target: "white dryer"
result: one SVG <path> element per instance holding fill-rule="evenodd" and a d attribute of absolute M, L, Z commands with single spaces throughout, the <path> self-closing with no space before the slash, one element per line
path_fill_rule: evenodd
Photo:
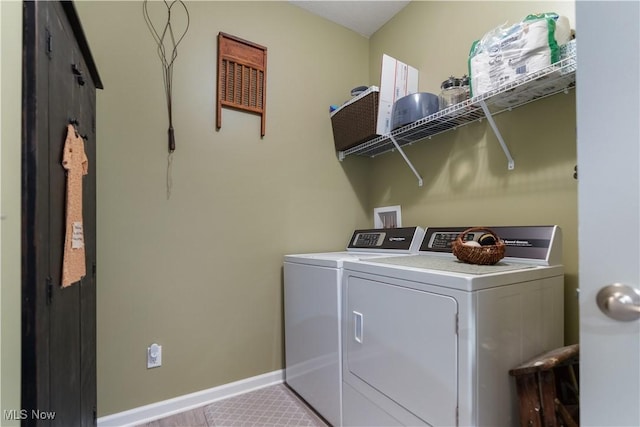
<path fill-rule="evenodd" d="M 556 226 L 527 226 L 523 227 L 491 227 L 507 244 L 506 257 L 494 266 L 469 265 L 459 261 L 451 254 L 451 243 L 465 227 L 427 228 L 419 255 L 344 262 L 343 285 L 343 422 L 346 426 L 385 426 L 404 425 L 505 427 L 519 425 L 516 387 L 508 371 L 535 355 L 564 345 L 564 274 L 561 259 L 562 250 L 560 229 Z M 468 234 L 469 239 L 478 240 L 481 233 Z"/>
<path fill-rule="evenodd" d="M 347 244 L 347 251 L 339 252 L 286 255 L 284 259 L 284 309 L 285 331 L 285 379 L 288 385 L 330 423 L 335 426 L 342 426 L 342 382 L 341 359 L 342 352 L 341 325 L 342 304 L 341 297 L 342 266 L 344 261 L 396 256 L 417 253 L 425 231 L 419 227 L 403 227 L 405 228 L 356 230 Z"/>

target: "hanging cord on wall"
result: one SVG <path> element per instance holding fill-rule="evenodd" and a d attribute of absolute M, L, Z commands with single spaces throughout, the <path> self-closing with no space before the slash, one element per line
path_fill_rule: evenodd
<path fill-rule="evenodd" d="M 172 175 L 172 171 L 173 153 L 169 153 L 167 160 L 167 184 L 166 182 L 167 188 L 167 200 L 169 200 L 171 195 L 171 191 L 173 183 L 172 180 L 173 180 Z"/>
<path fill-rule="evenodd" d="M 164 4 L 166 8 L 166 21 L 160 32 L 154 24 L 148 10 L 148 0 L 144 0 L 143 5 L 143 15 L 146 23 L 157 45 L 157 52 L 161 61 L 168 113 L 169 126 L 168 131 L 168 145 L 167 180 L 167 198 L 169 198 L 171 193 L 172 180 L 171 176 L 172 156 L 175 149 L 175 136 L 172 117 L 172 89 L 173 67 L 174 62 L 177 57 L 177 48 L 189 29 L 190 21 L 189 13 L 187 8 L 183 1 L 179 0 L 168 1 L 164 0 Z M 172 15 L 172 9 L 176 4 L 182 7 L 186 16 L 186 25 L 181 35 L 176 38 L 171 21 Z"/>

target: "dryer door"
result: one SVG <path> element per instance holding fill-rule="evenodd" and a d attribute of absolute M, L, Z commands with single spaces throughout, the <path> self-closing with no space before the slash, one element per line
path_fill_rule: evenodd
<path fill-rule="evenodd" d="M 345 382 L 351 382 L 348 378 L 357 377 L 353 385 L 366 395 L 376 394 L 375 400 L 388 399 L 430 425 L 457 425 L 456 413 L 458 404 L 457 373 L 458 358 L 457 323 L 458 304 L 454 298 L 357 277 L 349 276 L 346 283 L 346 332 L 345 341 L 346 359 Z M 390 402 L 380 402 L 382 406 L 390 407 L 397 406 Z"/>

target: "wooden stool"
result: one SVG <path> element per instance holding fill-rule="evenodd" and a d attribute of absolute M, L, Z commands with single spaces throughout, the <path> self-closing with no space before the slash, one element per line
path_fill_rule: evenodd
<path fill-rule="evenodd" d="M 525 427 L 578 427 L 579 399 L 579 392 L 577 370 L 579 366 L 579 344 L 562 347 L 540 355 L 509 371 L 510 375 L 515 377 L 520 409 L 520 426 Z"/>

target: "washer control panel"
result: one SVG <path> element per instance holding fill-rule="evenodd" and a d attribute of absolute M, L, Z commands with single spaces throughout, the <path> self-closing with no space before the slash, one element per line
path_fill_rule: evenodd
<path fill-rule="evenodd" d="M 415 253 L 422 242 L 425 230 L 420 227 L 401 227 L 399 228 L 375 229 L 355 230 L 347 246 L 347 251 L 375 251 L 390 252 Z"/>
<path fill-rule="evenodd" d="M 382 232 L 362 232 L 356 234 L 354 241 L 354 245 L 358 247 L 365 248 L 379 247 L 383 244 L 386 233 Z"/>

